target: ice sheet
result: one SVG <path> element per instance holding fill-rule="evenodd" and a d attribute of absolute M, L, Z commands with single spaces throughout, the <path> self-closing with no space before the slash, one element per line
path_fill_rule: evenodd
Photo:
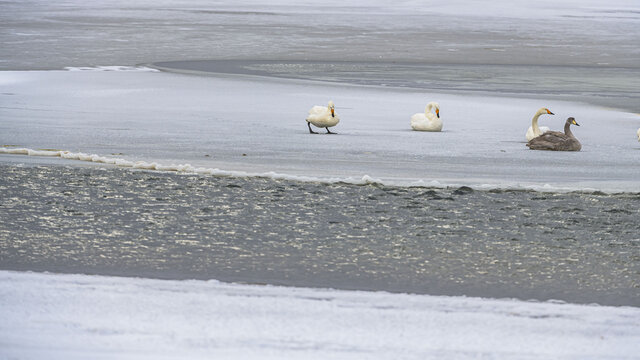
<path fill-rule="evenodd" d="M 611 307 L 458 297 L 452 297 L 230 284 L 213 281 L 172 281 L 75 275 L 60 275 L 0 271 L 0 358 L 41 359 L 107 359 L 233 358 L 238 359 L 360 359 L 364 358 L 391 359 L 638 359 L 637 345 L 640 341 L 640 309 L 628 307 Z"/>
<path fill-rule="evenodd" d="M 635 134 L 640 124 L 637 115 L 584 104 L 550 100 L 463 96 L 379 87 L 354 86 L 260 77 L 223 75 L 202 77 L 148 71 L 144 68 L 139 71 L 79 71 L 1 72 L 0 145 L 13 145 L 34 150 L 51 149 L 118 159 L 131 162 L 157 163 L 165 170 L 202 168 L 206 172 L 230 171 L 238 174 L 261 175 L 275 173 L 279 176 L 304 177 L 321 180 L 372 178 L 385 184 L 438 186 L 467 185 L 479 188 L 522 188 L 562 190 L 640 191 L 639 145 Z M 573 131 L 583 144 L 583 151 L 575 153 L 530 151 L 525 145 L 524 135 L 536 110 L 544 105 L 557 115 L 540 117 L 540 124 L 559 130 L 568 116 L 574 116 L 581 125 Z M 342 120 L 335 129 L 340 135 L 310 135 L 304 119 L 310 106 L 324 104 L 332 99 Z M 442 133 L 413 132 L 409 126 L 409 118 L 413 113 L 422 112 L 427 101 L 439 101 L 444 128 Z"/>
<path fill-rule="evenodd" d="M 424 63 L 463 64 L 528 64 L 638 67 L 640 60 L 639 42 L 640 7 L 637 0 L 569 0 L 553 1 L 501 0 L 489 1 L 403 0 L 390 2 L 382 0 L 366 1 L 255 1 L 154 0 L 93 2 L 81 1 L 10 0 L 2 2 L 0 14 L 0 41 L 3 45 L 0 70 L 60 69 L 68 66 L 129 65 L 159 61 L 207 59 L 285 59 L 292 60 L 419 61 Z"/>

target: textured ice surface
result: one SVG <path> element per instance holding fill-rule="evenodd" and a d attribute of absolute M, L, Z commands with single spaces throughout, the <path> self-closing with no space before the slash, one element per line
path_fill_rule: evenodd
<path fill-rule="evenodd" d="M 126 65 L 158 61 L 206 59 L 277 59 L 300 60 L 417 61 L 427 63 L 466 64 L 532 64 L 637 67 L 640 62 L 640 6 L 637 0 L 572 0 L 552 1 L 500 0 L 492 1 L 402 0 L 390 2 L 384 0 L 358 1 L 256 1 L 155 0 L 94 2 L 82 1 L 11 0 L 2 2 L 0 14 L 0 41 L 3 45 L 0 69 L 60 69 L 67 66 Z"/>
<path fill-rule="evenodd" d="M 81 71 L 1 72 L 0 144 L 35 149 L 55 149 L 171 166 L 175 164 L 269 176 L 269 172 L 322 179 L 362 179 L 367 176 L 389 184 L 438 186 L 469 185 L 479 188 L 529 188 L 543 190 L 565 190 L 640 191 L 640 173 L 638 144 L 635 133 L 638 127 L 638 115 L 583 104 L 552 100 L 462 96 L 401 89 L 317 83 L 305 81 L 222 75 L 204 77 L 145 71 Z M 544 105 L 557 115 L 540 117 L 540 124 L 559 130 L 567 117 L 574 116 L 582 126 L 573 131 L 583 145 L 583 151 L 575 153 L 530 151 L 525 145 L 524 135 L 536 110 Z M 331 98 L 342 121 L 335 129 L 340 135 L 309 135 L 304 119 L 310 106 L 326 103 Z M 428 101 L 440 102 L 444 130 L 439 133 L 413 132 L 409 126 L 409 116 L 423 110 Z"/>
<path fill-rule="evenodd" d="M 225 284 L 213 281 L 170 281 L 73 275 L 32 274 L 0 271 L 0 358 L 39 359 L 186 359 L 214 358 L 237 359 L 366 359 L 638 359 L 637 345 L 640 341 L 640 312 L 639 308 L 594 306 L 456 297 L 438 297 L 434 296 Z"/>

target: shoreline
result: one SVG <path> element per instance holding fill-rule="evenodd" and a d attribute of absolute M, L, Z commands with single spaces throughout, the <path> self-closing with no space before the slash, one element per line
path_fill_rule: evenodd
<path fill-rule="evenodd" d="M 629 185 L 623 185 L 617 182 L 617 188 L 610 187 L 606 189 L 591 186 L 569 187 L 565 184 L 552 184 L 548 183 L 540 184 L 505 183 L 497 184 L 474 182 L 462 179 L 438 180 L 413 179 L 407 180 L 384 178 L 375 178 L 368 175 L 343 177 L 328 176 L 324 177 L 288 174 L 271 171 L 265 172 L 255 172 L 236 170 L 228 170 L 216 168 L 195 167 L 187 163 L 183 164 L 168 164 L 139 160 L 129 160 L 108 156 L 103 156 L 95 154 L 75 153 L 66 151 L 36 150 L 21 148 L 9 148 L 0 146 L 0 165 L 9 165 L 26 162 L 34 166 L 102 166 L 172 174 L 223 177 L 229 177 L 241 179 L 264 179 L 292 181 L 304 183 L 342 184 L 357 186 L 380 186 L 394 188 L 416 188 L 446 190 L 464 188 L 468 188 L 475 191 L 490 192 L 504 192 L 515 191 L 562 194 L 627 195 L 640 195 L 640 191 L 632 191 L 635 187 L 635 182 Z"/>

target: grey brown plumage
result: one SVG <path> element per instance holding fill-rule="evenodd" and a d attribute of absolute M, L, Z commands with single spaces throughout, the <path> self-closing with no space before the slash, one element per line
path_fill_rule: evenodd
<path fill-rule="evenodd" d="M 565 151 L 581 151 L 581 144 L 575 137 L 571 131 L 570 126 L 573 125 L 580 126 L 573 117 L 569 117 L 566 122 L 564 128 L 564 133 L 553 131 L 546 132 L 541 135 L 530 140 L 527 144 L 528 147 L 533 150 Z"/>

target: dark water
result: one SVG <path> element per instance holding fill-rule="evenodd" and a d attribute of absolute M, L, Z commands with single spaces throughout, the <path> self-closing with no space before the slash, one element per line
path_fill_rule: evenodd
<path fill-rule="evenodd" d="M 443 92 L 473 94 L 483 94 L 534 98 L 555 99 L 584 102 L 622 109 L 633 112 L 640 112 L 640 69 L 615 67 L 526 65 L 435 64 L 411 62 L 287 61 L 229 60 L 196 60 L 184 61 L 157 62 L 152 66 L 171 71 L 191 71 L 215 73 L 245 74 L 275 77 L 364 85 L 387 86 Z"/>
<path fill-rule="evenodd" d="M 573 302 L 640 306 L 640 194 L 546 193 L 523 191 L 474 191 L 467 188 L 451 189 L 407 188 L 311 183 L 254 178 L 215 177 L 138 171 L 115 168 L 0 165 L 0 269 L 27 270 L 184 279 L 190 278 L 319 287 L 548 300 L 557 299 Z"/>

